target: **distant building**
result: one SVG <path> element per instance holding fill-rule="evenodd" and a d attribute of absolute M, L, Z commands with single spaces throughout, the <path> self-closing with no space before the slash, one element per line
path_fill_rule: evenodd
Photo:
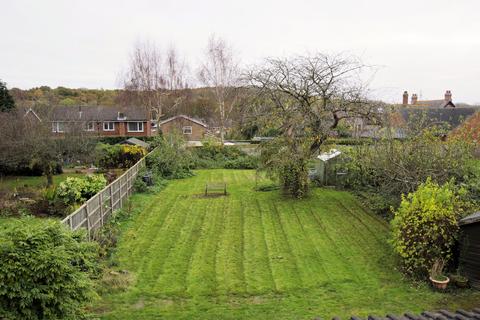
<path fill-rule="evenodd" d="M 40 116 L 32 109 L 26 110 L 25 117 L 36 118 L 41 121 L 47 121 L 51 123 L 52 133 L 60 135 L 73 130 L 81 130 L 89 134 L 97 136 L 116 137 L 151 136 L 156 134 L 156 127 L 154 121 L 150 119 L 148 109 L 141 107 L 116 107 L 94 106 L 57 106 Z"/>
<path fill-rule="evenodd" d="M 164 135 L 165 134 L 176 132 L 182 133 L 186 140 L 191 141 L 199 141 L 203 139 L 208 132 L 208 125 L 204 122 L 200 120 L 184 115 L 178 115 L 167 119 L 160 122 L 160 129 Z"/>
<path fill-rule="evenodd" d="M 413 94 L 411 98 L 411 102 L 409 105 L 408 101 L 409 95 L 407 91 L 404 91 L 402 99 L 402 105 L 405 106 L 419 107 L 432 108 L 454 108 L 456 107 L 452 100 L 452 94 L 450 90 L 447 90 L 444 95 L 444 99 L 432 100 L 418 100 L 417 94 Z"/>
<path fill-rule="evenodd" d="M 447 131 L 457 128 L 459 126 L 470 117 L 479 109 L 476 107 L 461 105 L 463 106 L 456 106 L 452 99 L 452 94 L 450 90 L 446 90 L 443 99 L 433 100 L 418 100 L 417 94 L 413 94 L 409 105 L 408 100 L 408 92 L 404 91 L 402 99 L 402 105 L 397 109 L 405 125 L 413 124 L 416 121 L 421 123 L 424 127 L 437 126 L 448 126 Z"/>

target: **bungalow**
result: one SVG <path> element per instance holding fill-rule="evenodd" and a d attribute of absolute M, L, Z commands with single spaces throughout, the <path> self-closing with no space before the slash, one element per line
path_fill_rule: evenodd
<path fill-rule="evenodd" d="M 151 136 L 156 134 L 156 127 L 154 121 L 150 120 L 149 111 L 142 107 L 117 107 L 95 106 L 58 106 L 53 108 L 43 116 L 51 123 L 52 133 L 60 135 L 73 130 L 81 130 L 92 135 L 112 137 L 141 136 Z M 24 116 L 36 117 L 41 121 L 43 120 L 30 108 Z"/>
<path fill-rule="evenodd" d="M 160 122 L 160 129 L 164 135 L 165 134 L 176 132 L 182 133 L 186 140 L 191 141 L 201 141 L 208 132 L 208 125 L 204 122 L 200 120 L 184 115 L 178 115 L 167 119 Z"/>

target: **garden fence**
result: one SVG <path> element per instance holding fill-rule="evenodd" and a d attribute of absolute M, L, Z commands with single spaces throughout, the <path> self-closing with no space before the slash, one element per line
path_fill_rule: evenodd
<path fill-rule="evenodd" d="M 115 210 L 121 209 L 125 203 L 125 201 L 133 192 L 134 181 L 141 169 L 145 167 L 145 160 L 149 153 L 126 171 L 122 175 L 91 198 L 75 211 L 61 221 L 73 231 L 83 228 L 87 230 L 89 239 L 92 239 L 95 231 L 102 227 Z"/>

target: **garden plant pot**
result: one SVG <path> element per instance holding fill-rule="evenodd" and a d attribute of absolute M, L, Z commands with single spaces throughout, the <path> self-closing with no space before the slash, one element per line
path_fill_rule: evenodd
<path fill-rule="evenodd" d="M 447 286 L 450 281 L 450 279 L 449 278 L 445 276 L 444 279 L 435 279 L 431 277 L 430 276 L 430 280 L 435 288 L 442 290 L 445 290 Z"/>

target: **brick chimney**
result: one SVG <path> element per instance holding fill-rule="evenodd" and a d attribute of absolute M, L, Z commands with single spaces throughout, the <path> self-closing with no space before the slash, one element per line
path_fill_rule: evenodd
<path fill-rule="evenodd" d="M 413 94 L 411 98 L 411 104 L 413 105 L 417 104 L 418 97 L 417 94 Z"/>
<path fill-rule="evenodd" d="M 404 91 L 403 96 L 403 103 L 401 104 L 405 105 L 408 105 L 408 92 L 406 91 Z"/>
<path fill-rule="evenodd" d="M 450 90 L 447 90 L 445 93 L 445 101 L 452 101 L 452 95 Z"/>

